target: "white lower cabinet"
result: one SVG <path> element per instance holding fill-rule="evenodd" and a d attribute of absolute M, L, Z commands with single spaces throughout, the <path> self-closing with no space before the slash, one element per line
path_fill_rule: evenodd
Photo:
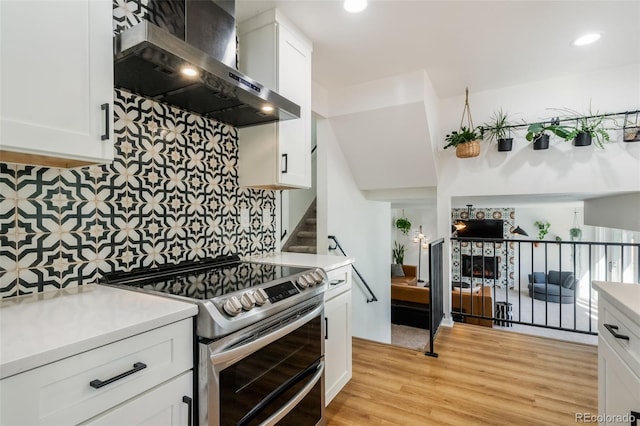
<path fill-rule="evenodd" d="M 600 337 L 598 343 L 599 360 L 598 365 L 598 372 L 600 384 L 599 403 L 599 413 L 601 417 L 600 425 L 613 425 L 622 423 L 618 419 L 630 418 L 624 424 L 636 424 L 631 421 L 631 414 L 636 413 L 638 424 L 640 424 L 640 377 L 629 368 L 604 339 Z"/>
<path fill-rule="evenodd" d="M 351 323 L 352 307 L 351 274 L 350 265 L 327 272 L 329 280 L 329 287 L 325 296 L 325 405 L 328 405 L 352 377 L 352 329 Z"/>
<path fill-rule="evenodd" d="M 190 426 L 194 415 L 192 399 L 193 377 L 192 372 L 188 372 L 139 396 L 83 424 L 95 426 L 127 425 L 132 426 Z"/>
<path fill-rule="evenodd" d="M 598 420 L 600 425 L 628 424 L 640 424 L 640 323 L 634 322 L 615 305 L 600 294 L 598 308 L 598 384 L 599 416 Z"/>
<path fill-rule="evenodd" d="M 192 399 L 191 371 L 193 364 L 193 321 L 189 318 L 44 365 L 40 367 L 0 380 L 0 425 L 62 425 L 82 423 L 94 418 L 97 424 L 180 424 L 186 424 L 188 411 L 175 400 L 186 396 Z M 136 414 L 132 420 L 107 422 L 96 416 L 104 415 L 123 420 L 135 410 Z M 170 423 L 152 422 L 156 415 L 160 419 L 172 419 Z"/>

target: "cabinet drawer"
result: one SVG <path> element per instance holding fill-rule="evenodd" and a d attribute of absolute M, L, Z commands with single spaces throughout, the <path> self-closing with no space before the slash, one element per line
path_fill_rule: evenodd
<path fill-rule="evenodd" d="M 0 385 L 1 411 L 0 424 L 23 425 L 75 424 L 88 419 L 110 408 L 192 368 L 193 341 L 192 322 L 191 318 L 125 339 L 1 380 Z M 96 380 L 104 382 L 121 375 L 123 377 L 98 388 L 92 387 L 90 382 L 97 386 Z M 122 374 L 134 369 L 134 363 L 138 366 L 138 370 L 127 376 Z"/>
<path fill-rule="evenodd" d="M 635 374 L 640 375 L 640 324 L 635 323 L 627 316 L 606 300 L 602 298 L 599 301 L 599 309 L 598 330 L 599 334 L 611 347 L 629 366 L 633 370 Z M 615 332 L 619 337 L 614 336 Z M 624 338 L 621 336 L 625 336 L 629 339 Z"/>
<path fill-rule="evenodd" d="M 333 270 L 327 271 L 329 285 L 324 298 L 325 301 L 335 297 L 351 289 L 352 281 L 351 266 L 347 265 Z"/>
<path fill-rule="evenodd" d="M 193 380 L 191 371 L 180 376 L 110 410 L 88 421 L 82 425 L 101 426 L 124 425 L 131 426 L 191 426 L 189 420 L 193 419 Z"/>

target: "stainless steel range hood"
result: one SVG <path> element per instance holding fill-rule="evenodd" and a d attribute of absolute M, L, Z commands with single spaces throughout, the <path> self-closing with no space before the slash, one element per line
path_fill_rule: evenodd
<path fill-rule="evenodd" d="M 114 36 L 114 79 L 116 87 L 238 127 L 243 127 L 300 117 L 300 106 L 234 69 L 231 63 L 235 64 L 235 22 L 233 1 L 188 0 L 176 1 L 149 0 L 149 21 L 143 21 Z M 188 76 L 183 73 L 185 68 L 191 68 L 196 75 Z M 228 53 L 233 42 L 233 54 Z"/>

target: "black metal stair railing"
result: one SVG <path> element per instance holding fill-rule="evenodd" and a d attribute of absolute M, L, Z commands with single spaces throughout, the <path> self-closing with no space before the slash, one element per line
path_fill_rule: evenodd
<path fill-rule="evenodd" d="M 365 280 L 355 266 L 351 264 L 353 270 L 359 278 L 359 283 L 366 289 L 367 303 L 379 301 Z M 328 249 L 331 251 L 339 250 L 343 256 L 348 256 L 343 249 L 335 236 L 328 235 L 328 239 L 332 240 L 336 244 L 333 246 L 329 245 Z"/>
<path fill-rule="evenodd" d="M 592 335 L 597 335 L 597 297 L 592 287 L 592 281 L 640 282 L 640 243 L 563 241 L 538 241 L 514 239 L 451 238 L 452 268 L 452 316 L 454 320 L 486 325 L 510 326 L 518 324 Z"/>

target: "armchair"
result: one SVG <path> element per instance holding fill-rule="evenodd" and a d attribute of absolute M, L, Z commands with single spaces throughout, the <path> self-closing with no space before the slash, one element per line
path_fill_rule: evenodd
<path fill-rule="evenodd" d="M 564 271 L 557 271 L 549 270 L 547 274 L 543 272 L 534 272 L 528 275 L 529 281 L 528 287 L 529 289 L 529 296 L 535 299 L 556 303 L 566 304 L 573 303 L 578 282 L 575 278 L 572 272 Z"/>

